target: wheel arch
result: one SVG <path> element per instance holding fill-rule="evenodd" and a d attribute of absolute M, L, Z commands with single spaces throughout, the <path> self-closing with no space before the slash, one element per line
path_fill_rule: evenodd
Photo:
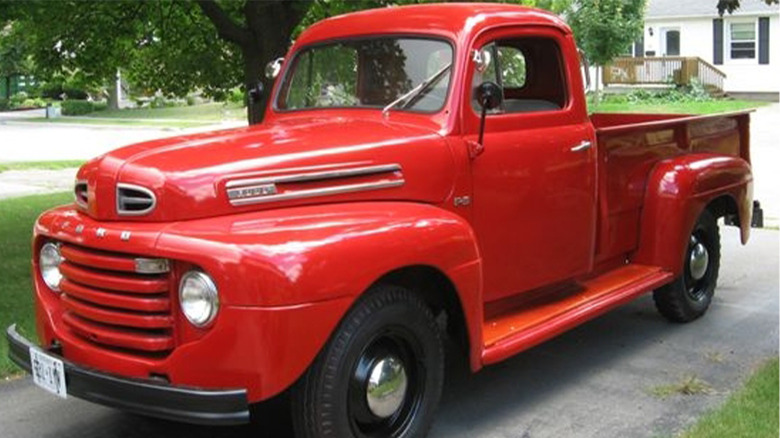
<path fill-rule="evenodd" d="M 740 158 L 713 154 L 690 154 L 659 162 L 652 170 L 646 186 L 645 200 L 640 223 L 639 246 L 631 258 L 633 262 L 659 266 L 672 272 L 675 276 L 680 274 L 683 264 L 684 251 L 689 233 L 703 210 L 707 209 L 717 217 L 730 216 L 737 217 L 743 244 L 748 241 L 752 211 L 752 176 L 749 164 Z"/>
<path fill-rule="evenodd" d="M 460 296 L 453 281 L 442 271 L 434 266 L 424 265 L 411 265 L 398 268 L 381 276 L 372 286 L 383 284 L 401 286 L 421 295 L 436 317 L 438 323 L 466 355 L 471 349 L 467 323 Z"/>

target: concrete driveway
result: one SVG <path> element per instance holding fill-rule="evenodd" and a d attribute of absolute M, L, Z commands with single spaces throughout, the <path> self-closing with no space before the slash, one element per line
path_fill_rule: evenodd
<path fill-rule="evenodd" d="M 705 317 L 688 325 L 669 324 L 657 314 L 648 295 L 534 349 L 471 376 L 460 362 L 449 363 L 443 400 L 430 437 L 435 438 L 651 437 L 671 435 L 691 424 L 706 410 L 720 404 L 765 359 L 778 355 L 778 231 L 755 230 L 749 246 L 741 247 L 736 228 L 724 227 L 720 283 L 712 308 Z M 292 435 L 282 410 L 275 406 L 259 409 L 257 425 L 233 428 L 214 428 L 186 425 L 135 416 L 74 399 L 63 401 L 34 387 L 28 377 L 0 386 L 0 432 L 4 438 L 56 437 L 61 438 L 117 437 L 130 438 L 159 438 L 173 436 L 243 438 L 262 436 L 284 438 Z M 685 396 L 678 393 L 663 399 L 651 394 L 657 386 L 674 384 L 691 375 L 709 384 L 709 393 Z"/>

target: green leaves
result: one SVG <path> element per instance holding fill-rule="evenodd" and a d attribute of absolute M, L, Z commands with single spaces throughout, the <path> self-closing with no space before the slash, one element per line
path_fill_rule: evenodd
<path fill-rule="evenodd" d="M 604 65 L 624 52 L 642 33 L 645 0 L 595 0 L 587 1 L 579 0 L 574 5 L 572 11 L 567 17 L 578 44 L 585 52 L 590 62 L 596 65 Z"/>

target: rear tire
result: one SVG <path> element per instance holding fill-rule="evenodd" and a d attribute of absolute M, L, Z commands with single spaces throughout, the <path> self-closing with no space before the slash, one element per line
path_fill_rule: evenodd
<path fill-rule="evenodd" d="M 292 390 L 292 414 L 296 436 L 302 438 L 351 438 L 384 437 L 407 438 L 424 436 L 430 427 L 443 388 L 444 358 L 442 339 L 432 312 L 420 297 L 406 289 L 394 286 L 376 286 L 360 299 L 347 314 L 329 342 Z"/>
<path fill-rule="evenodd" d="M 709 309 L 716 286 L 719 271 L 720 253 L 720 238 L 717 220 L 706 208 L 700 216 L 693 228 L 686 249 L 682 274 L 672 282 L 654 291 L 653 297 L 658 311 L 670 321 L 682 323 L 693 321 L 703 315 Z"/>

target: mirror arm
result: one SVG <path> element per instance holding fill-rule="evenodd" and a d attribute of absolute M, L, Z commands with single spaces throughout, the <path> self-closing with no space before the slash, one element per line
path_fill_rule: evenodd
<path fill-rule="evenodd" d="M 486 102 L 483 102 L 481 106 L 482 107 L 481 111 L 480 124 L 478 140 L 478 144 L 480 145 L 484 145 L 483 141 L 484 137 L 484 133 L 486 118 L 486 114 L 487 110 L 486 106 Z"/>

